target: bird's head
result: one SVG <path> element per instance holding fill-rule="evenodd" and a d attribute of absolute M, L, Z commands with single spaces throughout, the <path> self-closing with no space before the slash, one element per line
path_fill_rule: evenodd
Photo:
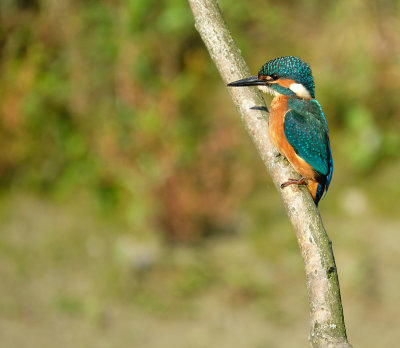
<path fill-rule="evenodd" d="M 290 56 L 273 59 L 262 66 L 257 76 L 254 76 L 233 82 L 229 83 L 228 86 L 232 87 L 257 86 L 265 92 L 269 92 L 275 95 L 280 94 L 290 96 L 296 96 L 303 99 L 310 99 L 315 98 L 314 82 L 310 66 L 299 58 Z"/>

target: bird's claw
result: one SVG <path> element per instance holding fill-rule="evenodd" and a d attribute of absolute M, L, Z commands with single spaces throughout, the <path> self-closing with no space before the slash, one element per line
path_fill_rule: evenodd
<path fill-rule="evenodd" d="M 281 189 L 282 189 L 288 186 L 295 184 L 299 185 L 303 185 L 306 184 L 306 179 L 303 177 L 297 180 L 295 179 L 289 179 L 289 180 L 285 182 L 280 185 Z"/>

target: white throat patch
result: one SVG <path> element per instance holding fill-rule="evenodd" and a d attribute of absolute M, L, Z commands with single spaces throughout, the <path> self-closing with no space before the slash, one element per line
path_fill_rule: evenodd
<path fill-rule="evenodd" d="M 289 89 L 295 93 L 298 97 L 306 99 L 312 99 L 310 94 L 308 90 L 302 84 L 298 83 L 292 83 L 289 87 Z"/>
<path fill-rule="evenodd" d="M 280 94 L 271 88 L 272 87 L 266 86 L 258 86 L 259 90 L 260 90 L 265 93 L 267 93 L 273 96 L 276 96 Z"/>

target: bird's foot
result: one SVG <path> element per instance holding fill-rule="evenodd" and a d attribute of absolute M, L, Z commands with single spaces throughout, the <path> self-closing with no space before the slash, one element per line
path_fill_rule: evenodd
<path fill-rule="evenodd" d="M 289 180 L 281 184 L 281 187 L 282 189 L 286 187 L 294 184 L 301 185 L 307 184 L 306 179 L 303 177 L 297 180 L 293 179 L 289 179 Z"/>

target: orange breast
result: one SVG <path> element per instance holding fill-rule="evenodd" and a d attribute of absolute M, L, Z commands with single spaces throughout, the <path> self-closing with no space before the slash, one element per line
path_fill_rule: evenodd
<path fill-rule="evenodd" d="M 288 143 L 284 134 L 284 118 L 288 108 L 288 96 L 279 95 L 272 100 L 269 121 L 269 133 L 272 141 L 278 149 L 281 154 L 284 155 L 293 166 L 298 173 L 307 179 L 315 179 L 315 173 L 312 167 L 296 154 L 292 146 Z"/>

